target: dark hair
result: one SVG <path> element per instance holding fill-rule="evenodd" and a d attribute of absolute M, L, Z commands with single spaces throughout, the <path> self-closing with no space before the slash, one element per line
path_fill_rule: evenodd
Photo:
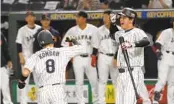
<path fill-rule="evenodd" d="M 77 15 L 77 16 L 82 17 L 87 19 L 88 18 L 88 14 L 86 12 L 82 11 L 80 11 Z"/>
<path fill-rule="evenodd" d="M 105 13 L 103 14 L 107 14 L 109 15 L 113 12 L 111 10 L 107 10 L 103 12 Z"/>
<path fill-rule="evenodd" d="M 103 4 L 108 5 L 109 3 L 107 0 L 103 2 Z"/>

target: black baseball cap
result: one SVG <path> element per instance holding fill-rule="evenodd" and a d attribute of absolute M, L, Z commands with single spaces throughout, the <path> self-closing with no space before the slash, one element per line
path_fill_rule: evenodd
<path fill-rule="evenodd" d="M 44 14 L 42 14 L 41 19 L 42 20 L 50 20 L 50 15 L 46 13 Z"/>
<path fill-rule="evenodd" d="M 33 16 L 35 16 L 34 12 L 30 11 L 27 11 L 25 15 L 26 15 L 26 17 L 30 15 Z"/>
<path fill-rule="evenodd" d="M 76 15 L 79 17 L 88 18 L 88 14 L 86 12 L 82 11 L 81 11 Z"/>

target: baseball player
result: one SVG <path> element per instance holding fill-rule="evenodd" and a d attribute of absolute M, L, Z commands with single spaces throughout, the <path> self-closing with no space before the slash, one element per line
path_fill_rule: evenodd
<path fill-rule="evenodd" d="M 40 48 L 38 41 L 37 40 L 37 36 L 40 31 L 44 30 L 48 30 L 52 33 L 54 37 L 53 38 L 55 42 L 54 45 L 56 47 L 58 47 L 58 43 L 60 42 L 61 37 L 59 32 L 52 27 L 50 25 L 51 21 L 50 16 L 49 14 L 42 14 L 41 19 L 41 21 L 40 21 L 42 25 L 42 28 L 39 29 L 34 36 L 35 38 L 33 49 L 34 53 L 37 51 L 41 50 L 42 48 L 41 46 Z"/>
<path fill-rule="evenodd" d="M 41 28 L 40 26 L 35 24 L 35 17 L 33 12 L 29 11 L 26 14 L 25 21 L 28 23 L 22 27 L 18 30 L 16 41 L 17 45 L 17 49 L 20 61 L 21 67 L 21 69 L 23 69 L 23 65 L 24 65 L 26 60 L 33 54 L 33 49 L 34 35 L 37 31 L 40 27 Z M 20 91 L 21 93 L 21 101 L 20 99 L 21 104 L 27 104 L 27 95 L 26 88 L 25 88 Z M 29 81 L 29 77 L 26 81 L 26 83 L 27 85 Z"/>
<path fill-rule="evenodd" d="M 154 100 L 158 102 L 160 99 L 160 94 L 162 90 L 166 84 L 167 82 L 167 98 L 168 104 L 174 104 L 174 72 L 174 17 L 171 21 L 173 26 L 173 28 L 170 28 L 163 31 L 161 33 L 155 44 L 156 48 L 157 48 L 156 52 L 158 59 L 158 61 L 161 60 L 158 63 L 158 82 L 156 84 L 154 91 Z"/>
<path fill-rule="evenodd" d="M 116 43 L 112 38 L 111 40 L 110 33 L 110 29 L 112 25 L 111 21 L 110 16 L 112 12 L 113 11 L 105 11 L 103 17 L 104 26 L 103 24 L 99 29 L 100 34 L 98 34 L 99 43 L 99 47 L 98 52 L 99 52 L 98 59 L 98 63 L 99 79 L 98 91 L 99 95 L 99 104 L 106 104 L 105 100 L 105 96 L 106 86 L 109 74 L 110 74 L 112 81 L 113 84 L 116 89 L 116 81 L 118 74 L 118 70 L 113 66 L 112 61 L 113 60 L 116 49 L 117 48 Z M 117 26 L 116 26 L 117 28 L 114 33 L 119 30 L 121 30 L 121 27 Z"/>
<path fill-rule="evenodd" d="M 18 87 L 22 89 L 25 85 L 25 81 L 31 72 L 33 72 L 34 77 L 37 79 L 36 84 L 38 87 L 39 88 L 38 93 L 38 104 L 67 104 L 67 102 L 65 98 L 66 96 L 64 89 L 64 85 L 66 81 L 65 78 L 65 72 L 66 66 L 71 58 L 77 55 L 81 54 L 86 51 L 85 50 L 84 46 L 80 45 L 76 45 L 78 44 L 76 40 L 72 39 L 72 41 L 75 45 L 71 47 L 58 48 L 54 48 L 54 43 L 52 35 L 48 30 L 42 30 L 38 35 L 37 39 L 39 43 L 43 48 L 43 49 L 37 52 L 30 57 L 27 61 L 22 72 L 22 75 L 19 81 L 18 82 Z M 70 39 L 66 40 L 69 41 L 70 41 Z"/>
<path fill-rule="evenodd" d="M 12 65 L 11 59 L 9 54 L 7 41 L 5 37 L 2 33 L 0 33 L 1 37 L 0 43 L 1 49 L 1 65 L 0 72 L 1 76 L 0 83 L 0 91 L 2 91 L 3 99 L 3 103 L 6 104 L 13 104 L 11 100 L 10 94 L 9 81 L 9 71 L 12 70 L 13 64 Z"/>
<path fill-rule="evenodd" d="M 135 20 L 137 16 L 136 12 L 133 9 L 129 8 L 124 8 L 120 14 L 119 12 L 120 18 L 120 22 L 121 28 L 124 30 L 116 32 L 115 37 L 116 42 L 120 45 L 119 46 L 118 50 L 115 55 L 115 59 L 117 59 L 117 65 L 119 73 L 117 80 L 117 91 L 116 96 L 117 94 L 116 104 L 136 104 L 137 102 L 134 89 L 130 75 L 128 71 L 128 68 L 122 52 L 122 50 L 127 50 L 128 54 L 128 58 L 129 58 L 132 71 L 133 78 L 135 82 L 135 86 L 139 95 L 143 98 L 143 104 L 151 104 L 148 94 L 147 89 L 145 88 L 144 79 L 144 75 L 142 69 L 142 68 L 144 65 L 144 47 L 148 45 L 149 43 L 148 38 L 144 31 L 140 29 L 135 27 Z M 119 44 L 119 39 L 120 37 L 124 37 L 125 42 L 121 44 Z M 146 89 L 146 91 L 139 91 L 143 88 L 141 87 L 144 87 L 143 89 Z"/>
<path fill-rule="evenodd" d="M 83 88 L 84 78 L 84 74 L 85 72 L 87 76 L 91 85 L 92 89 L 93 98 L 93 102 L 96 102 L 98 98 L 98 83 L 97 79 L 96 62 L 96 56 L 97 52 L 95 51 L 98 47 L 98 46 L 97 42 L 95 42 L 97 39 L 98 28 L 90 24 L 86 23 L 87 21 L 87 13 L 81 11 L 77 14 L 76 23 L 77 25 L 69 29 L 65 35 L 62 41 L 62 46 L 69 46 L 69 42 L 65 42 L 66 37 L 73 37 L 77 38 L 77 41 L 85 46 L 86 50 L 85 54 L 80 55 L 73 58 L 73 66 L 75 75 L 76 83 L 76 92 L 79 103 L 80 104 L 85 104 L 85 100 L 83 96 Z"/>

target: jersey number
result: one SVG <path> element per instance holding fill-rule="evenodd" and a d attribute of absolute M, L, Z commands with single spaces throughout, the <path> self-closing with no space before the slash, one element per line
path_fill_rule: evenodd
<path fill-rule="evenodd" d="M 53 73 L 55 70 L 55 63 L 53 59 L 50 59 L 46 61 L 46 69 L 48 73 Z"/>

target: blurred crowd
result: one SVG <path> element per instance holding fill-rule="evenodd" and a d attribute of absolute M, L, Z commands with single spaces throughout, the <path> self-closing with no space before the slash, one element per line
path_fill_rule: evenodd
<path fill-rule="evenodd" d="M 137 9 L 138 8 L 147 8 L 151 9 L 158 8 L 173 8 L 173 2 L 174 0 L 3 0 L 2 3 L 2 11 L 16 11 L 31 10 L 69 10 L 90 10 L 107 9 L 118 9 L 126 7 L 129 7 Z"/>

